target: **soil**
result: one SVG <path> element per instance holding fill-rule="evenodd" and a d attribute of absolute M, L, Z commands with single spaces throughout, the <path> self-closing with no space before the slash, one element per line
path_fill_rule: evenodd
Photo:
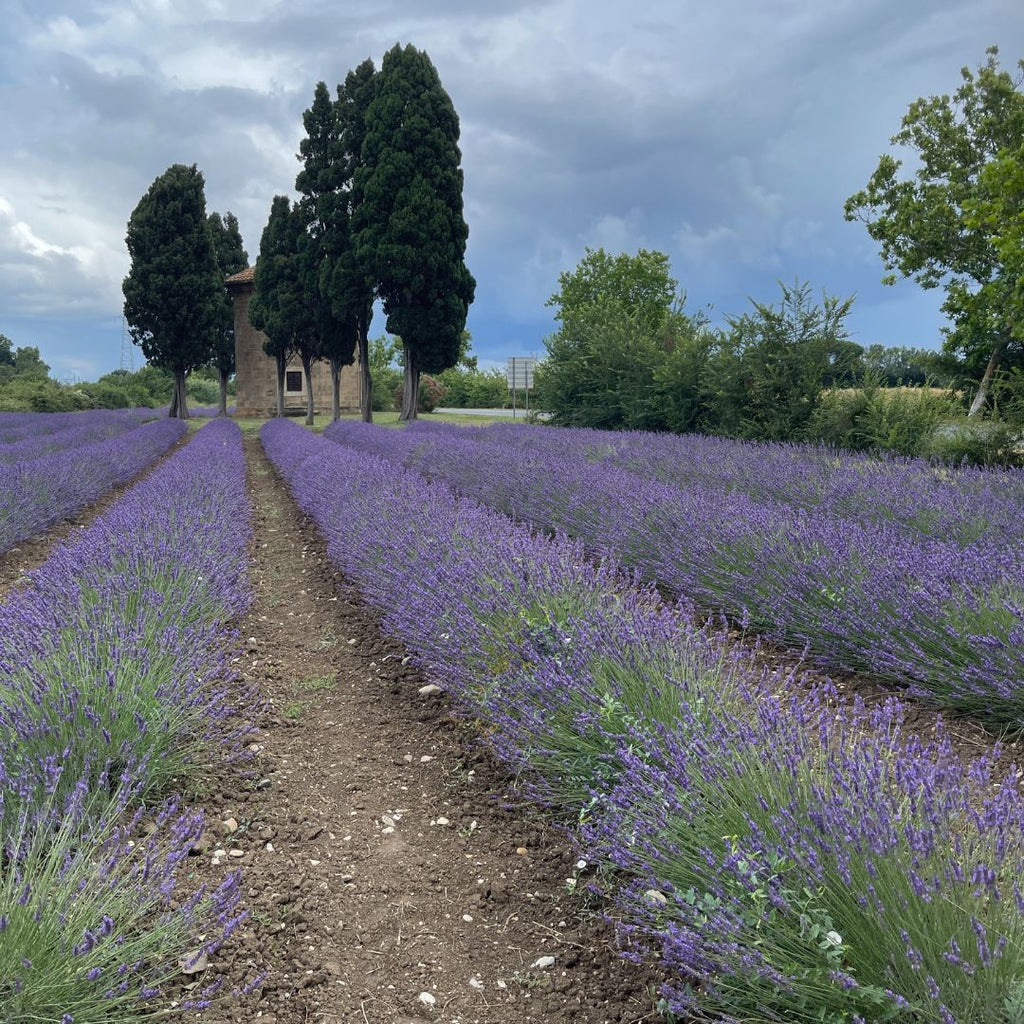
<path fill-rule="evenodd" d="M 192 982 L 198 987 L 222 977 L 224 994 L 201 1019 L 271 1024 L 440 1021 L 489 1024 L 517 1021 L 637 1022 L 656 1019 L 657 975 L 619 957 L 612 926 L 586 896 L 570 894 L 567 882 L 576 872 L 576 855 L 565 835 L 518 796 L 511 780 L 475 740 L 470 726 L 454 718 L 445 695 L 419 693 L 427 684 L 399 644 L 383 635 L 375 615 L 331 568 L 315 528 L 299 511 L 254 438 L 246 438 L 249 485 L 255 512 L 254 607 L 241 624 L 243 674 L 266 698 L 253 741 L 255 771 L 218 771 L 205 800 L 209 830 L 193 863 L 195 877 L 213 880 L 240 866 L 250 918 Z M 229 994 L 267 972 L 248 997 Z"/>

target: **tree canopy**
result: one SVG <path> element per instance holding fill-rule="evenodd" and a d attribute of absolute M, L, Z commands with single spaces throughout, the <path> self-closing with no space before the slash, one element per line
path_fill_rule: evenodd
<path fill-rule="evenodd" d="M 204 178 L 195 165 L 174 164 L 154 181 L 130 216 L 126 241 L 132 264 L 123 284 L 125 318 L 134 343 L 140 346 L 148 363 L 171 370 L 175 376 L 175 391 L 170 414 L 186 417 L 185 376 L 193 369 L 208 362 L 222 312 L 223 281 L 221 277 L 205 209 Z"/>
<path fill-rule="evenodd" d="M 299 274 L 314 328 L 316 340 L 315 354 L 328 360 L 331 368 L 333 399 L 333 419 L 339 416 L 339 376 L 341 367 L 354 361 L 358 329 L 357 319 L 342 304 L 333 302 L 331 286 L 333 264 L 339 253 L 349 249 L 348 213 L 345 171 L 346 163 L 342 151 L 340 113 L 323 81 L 315 87 L 313 104 L 302 116 L 307 135 L 301 140 L 299 158 L 304 164 L 294 183 L 301 196 L 298 206 L 303 223 L 298 245 Z M 314 354 L 312 348 L 307 346 L 309 355 Z"/>
<path fill-rule="evenodd" d="M 241 236 L 237 218 L 230 211 L 222 217 L 214 211 L 207 217 L 222 285 L 221 309 L 218 319 L 218 326 L 213 338 L 212 366 L 218 371 L 220 387 L 219 398 L 219 415 L 226 415 L 228 379 L 235 369 L 234 303 L 223 284 L 224 279 L 248 267 L 249 261 Z"/>
<path fill-rule="evenodd" d="M 467 313 L 476 284 L 464 261 L 468 230 L 463 215 L 458 116 L 428 55 L 411 46 L 396 46 L 385 55 L 366 114 L 366 132 L 353 182 L 361 198 L 353 213 L 355 257 L 364 275 L 374 281 L 386 315 L 388 332 L 401 336 L 405 350 L 406 392 L 403 399 L 402 418 L 415 418 L 418 398 L 416 394 L 420 371 L 438 372 L 456 363 Z"/>
<path fill-rule="evenodd" d="M 632 256 L 587 248 L 576 269 L 559 274 L 559 288 L 546 303 L 555 308 L 559 329 L 545 341 L 548 352 L 539 380 L 545 404 L 556 424 L 614 429 L 666 429 L 669 413 L 664 384 L 672 391 L 667 365 L 670 360 L 685 361 L 684 353 L 699 345 L 703 319 L 687 317 L 682 311 L 684 300 L 671 273 L 667 254 L 642 249 Z M 683 398 L 680 391 L 672 400 L 676 404 Z"/>
<path fill-rule="evenodd" d="M 260 248 L 254 274 L 254 292 L 249 305 L 249 317 L 251 324 L 266 335 L 264 351 L 274 358 L 277 366 L 278 384 L 277 395 L 278 415 L 283 415 L 284 374 L 288 359 L 297 351 L 298 334 L 303 325 L 303 297 L 297 257 L 298 217 L 293 216 L 292 205 L 287 196 L 277 195 L 273 198 L 268 221 L 261 235 Z"/>
<path fill-rule="evenodd" d="M 372 318 L 375 283 L 367 269 L 357 258 L 353 234 L 353 217 L 362 200 L 362 190 L 355 173 L 360 164 L 367 123 L 367 112 L 377 86 L 377 72 L 371 60 L 365 60 L 347 74 L 344 84 L 338 86 L 335 107 L 338 135 L 334 164 L 334 184 L 339 200 L 335 209 L 333 231 L 328 240 L 328 261 L 321 287 L 332 301 L 335 314 L 344 324 L 354 326 L 361 373 L 360 400 L 362 419 L 372 421 L 372 396 L 373 380 L 369 355 L 369 328 Z"/>
<path fill-rule="evenodd" d="M 994 370 L 1008 355 L 1020 360 L 1024 346 L 1024 290 L 1020 285 L 1020 166 L 1024 132 L 1024 98 L 1020 80 L 998 66 L 998 48 L 992 47 L 976 73 L 964 66 L 961 85 L 954 94 L 920 98 L 911 103 L 891 144 L 913 150 L 917 165 L 909 176 L 901 175 L 902 160 L 883 154 L 865 189 L 846 199 L 846 219 L 864 221 L 872 238 L 879 242 L 891 284 L 897 274 L 912 278 L 926 288 L 946 287 L 945 310 L 955 323 L 946 340 L 949 350 L 961 352 L 971 365 L 986 364 L 972 414 L 981 409 Z M 1024 60 L 1017 65 L 1024 74 Z"/>

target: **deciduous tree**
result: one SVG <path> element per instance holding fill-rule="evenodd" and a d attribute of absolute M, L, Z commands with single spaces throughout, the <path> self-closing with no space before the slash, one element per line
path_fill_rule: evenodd
<path fill-rule="evenodd" d="M 174 372 L 175 388 L 170 414 L 186 418 L 185 375 L 211 359 L 211 338 L 215 335 L 222 306 L 223 288 L 206 214 L 203 176 L 194 165 L 175 164 L 155 180 L 130 217 L 126 241 L 132 265 L 123 283 L 125 317 L 134 343 L 140 346 L 148 362 Z"/>
<path fill-rule="evenodd" d="M 969 362 L 985 364 L 970 416 L 982 410 L 994 372 L 1011 349 L 1020 349 L 1024 336 L 1024 298 L 1018 285 L 1020 271 L 1013 239 L 1019 227 L 1020 197 L 1012 167 L 1024 139 L 1024 98 L 1020 80 L 998 66 L 998 48 L 992 47 L 976 73 L 965 67 L 961 71 L 962 83 L 954 94 L 919 98 L 911 104 L 892 143 L 915 151 L 918 165 L 909 177 L 901 176 L 902 160 L 884 154 L 865 188 L 845 201 L 846 219 L 864 221 L 872 238 L 879 242 L 887 269 L 918 281 L 924 288 L 947 287 L 944 309 L 956 324 L 948 336 L 948 347 L 962 352 Z"/>

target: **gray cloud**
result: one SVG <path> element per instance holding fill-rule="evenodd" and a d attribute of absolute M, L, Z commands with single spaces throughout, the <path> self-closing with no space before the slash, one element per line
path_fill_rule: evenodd
<path fill-rule="evenodd" d="M 912 98 L 955 88 L 961 64 L 977 64 L 989 44 L 1001 44 L 1006 64 L 1024 53 L 1024 9 L 1005 0 L 910 0 L 897 6 L 881 0 L 774 0 L 764 3 L 652 0 L 636 10 L 604 0 L 450 0 L 424 5 L 418 0 L 277 3 L 272 0 L 137 0 L 132 5 L 46 0 L 12 10 L 0 46 L 0 126 L 8 155 L 0 169 L 0 309 L 28 331 L 36 315 L 50 363 L 82 358 L 83 338 L 102 369 L 119 359 L 120 284 L 128 265 L 123 240 L 128 215 L 154 178 L 174 162 L 197 163 L 205 175 L 209 208 L 236 212 L 253 258 L 273 194 L 292 191 L 303 111 L 320 79 L 332 86 L 367 55 L 376 60 L 397 41 L 428 50 L 461 116 L 470 263 L 479 284 L 470 322 L 479 355 L 495 359 L 537 348 L 552 322 L 543 302 L 587 245 L 632 250 L 642 246 L 666 250 L 693 306 L 711 303 L 719 313 L 742 311 L 748 296 L 771 300 L 777 279 L 804 278 L 837 294 L 858 293 L 853 324 L 865 340 L 935 344 L 937 299 L 909 284 L 884 292 L 876 249 L 862 228 L 842 222 L 842 201 L 865 182 Z"/>

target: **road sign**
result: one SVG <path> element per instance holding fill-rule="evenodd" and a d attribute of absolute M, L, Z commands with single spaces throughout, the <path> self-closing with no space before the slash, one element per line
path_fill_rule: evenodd
<path fill-rule="evenodd" d="M 534 385 L 534 371 L 537 361 L 536 357 L 512 357 L 507 360 L 506 377 L 507 383 L 510 390 L 532 390 Z"/>

